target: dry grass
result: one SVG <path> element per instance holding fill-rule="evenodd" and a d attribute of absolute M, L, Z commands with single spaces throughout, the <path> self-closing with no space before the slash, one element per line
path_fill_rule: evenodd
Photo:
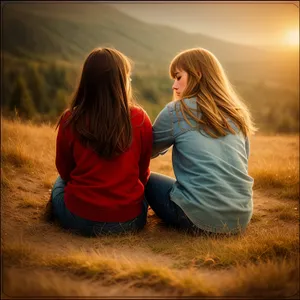
<path fill-rule="evenodd" d="M 249 173 L 255 180 L 255 188 L 267 190 L 273 188 L 275 193 L 281 198 L 299 200 L 299 136 L 254 136 L 251 141 L 251 153 L 249 161 Z"/>
<path fill-rule="evenodd" d="M 2 290 L 3 294 L 1 299 L 6 299 L 5 295 L 10 298 L 17 297 L 31 299 L 35 297 L 53 297 L 54 299 L 58 299 L 58 297 L 96 297 L 102 295 L 106 295 L 111 297 L 120 295 L 129 296 L 133 294 L 136 296 L 145 296 L 154 295 L 156 293 L 134 292 L 128 287 L 126 285 L 122 286 L 107 287 L 99 285 L 91 280 L 83 280 L 74 276 L 70 276 L 70 274 L 54 272 L 55 271 L 47 271 L 42 269 L 26 271 L 23 269 L 13 267 L 3 269 L 3 285 Z"/>
<path fill-rule="evenodd" d="M 172 295 L 183 296 L 215 296 L 240 295 L 257 296 L 262 294 L 276 296 L 281 296 L 292 295 L 297 289 L 298 279 L 299 275 L 293 262 L 286 260 L 278 263 L 269 261 L 263 264 L 257 265 L 251 263 L 244 267 L 238 266 L 234 272 L 230 273 L 224 278 L 224 274 L 220 275 L 218 281 L 193 270 L 177 271 L 162 266 L 160 267 L 132 262 L 117 261 L 102 256 L 96 252 L 88 255 L 81 253 L 70 253 L 62 257 L 58 255 L 44 255 L 27 246 L 17 244 L 4 247 L 2 251 L 3 258 L 7 267 L 13 264 L 19 264 L 20 266 L 35 267 L 41 269 L 50 269 L 69 273 L 77 276 L 83 279 L 90 279 L 94 281 L 101 280 L 103 285 L 114 285 L 117 283 L 130 283 L 130 287 L 134 287 L 138 288 L 149 287 L 156 291 L 172 291 Z M 261 280 L 257 280 L 257 275 L 260 275 Z"/>
<path fill-rule="evenodd" d="M 177 268 L 184 268 L 188 267 L 218 269 L 231 268 L 232 266 L 245 265 L 250 262 L 265 262 L 272 258 L 274 260 L 279 259 L 296 257 L 299 251 L 299 229 L 294 227 L 288 229 L 279 227 L 263 229 L 259 227 L 250 229 L 243 236 L 221 238 L 203 237 L 192 238 L 191 236 L 175 232 L 166 232 L 163 239 L 159 239 L 158 234 L 152 236 L 147 233 L 142 233 L 140 238 L 136 236 L 136 240 L 127 240 L 126 245 L 134 248 L 138 241 L 139 246 L 150 250 L 156 254 L 162 254 L 170 256 L 175 261 L 174 266 Z M 114 237 L 103 237 L 101 242 L 110 245 L 115 243 Z M 125 244 L 123 238 L 118 238 L 117 244 Z"/>
<path fill-rule="evenodd" d="M 1 154 L 1 161 L 3 166 L 8 167 L 22 168 L 22 170 L 48 183 L 49 183 L 49 178 L 53 179 L 53 167 L 55 164 L 55 143 L 56 135 L 55 128 L 45 124 L 38 126 L 28 123 L 23 124 L 18 121 L 14 121 L 2 120 L 3 129 L 2 133 Z"/>
<path fill-rule="evenodd" d="M 298 221 L 299 219 L 299 214 L 298 207 L 295 207 L 295 205 L 291 205 L 277 204 L 279 205 L 275 205 L 270 208 L 267 210 L 273 214 L 274 214 L 275 219 L 283 220 L 288 221 Z"/>
<path fill-rule="evenodd" d="M 229 279 L 228 286 L 227 295 L 234 296 L 243 296 L 259 298 L 281 298 L 299 299 L 299 261 L 288 261 L 284 260 L 280 262 L 269 261 L 266 263 L 258 265 L 253 264 L 245 266 L 246 267 L 237 268 L 236 276 L 239 280 L 234 280 L 234 276 Z"/>
<path fill-rule="evenodd" d="M 136 286 L 144 286 L 153 287 L 156 289 L 169 289 L 167 288 L 177 289 L 180 294 L 185 290 L 185 283 L 192 281 L 187 278 L 182 282 L 170 269 L 163 267 L 157 267 L 150 265 L 144 263 L 140 264 L 132 262 L 118 261 L 102 256 L 96 252 L 87 254 L 79 253 L 74 253 L 63 256 L 55 255 L 44 255 L 36 252 L 28 246 L 23 245 L 11 245 L 2 248 L 4 262 L 8 265 L 17 264 L 21 266 L 50 268 L 53 270 L 68 272 L 81 277 L 96 280 L 100 280 L 105 284 L 114 284 L 117 282 L 131 282 Z M 199 293 L 199 284 L 201 280 L 192 287 Z"/>
<path fill-rule="evenodd" d="M 259 214 L 253 213 L 251 220 L 251 223 L 256 222 L 258 222 L 262 220 L 262 216 Z"/>
<path fill-rule="evenodd" d="M 39 200 L 41 199 L 33 198 L 34 197 L 30 198 L 24 197 L 22 200 L 22 198 L 20 199 L 21 201 L 18 206 L 20 208 L 42 208 L 44 204 Z"/>
<path fill-rule="evenodd" d="M 1 167 L 1 191 L 3 191 L 5 189 L 9 188 L 11 186 L 10 181 L 4 170 Z"/>
<path fill-rule="evenodd" d="M 299 246 L 299 206 L 293 202 L 285 199 L 296 199 L 299 195 L 299 169 L 298 136 L 263 137 L 258 135 L 252 138 L 249 170 L 255 181 L 255 193 L 254 214 L 248 230 L 242 236 L 225 238 L 192 237 L 181 232 L 164 227 L 155 215 L 150 215 L 145 230 L 138 234 L 90 239 L 70 235 L 58 228 L 42 222 L 39 218 L 49 195 L 49 191 L 57 175 L 54 162 L 56 133 L 53 128 L 46 125 L 38 127 L 13 121 L 2 120 L 1 168 L 1 194 L 4 205 L 3 213 L 4 217 L 2 233 L 8 232 L 2 243 L 4 263 L 11 268 L 20 268 L 24 271 L 35 270 L 42 275 L 33 288 L 30 280 L 19 276 L 19 282 L 6 284 L 11 291 L 18 285 L 16 295 L 26 296 L 61 295 L 97 295 L 98 286 L 94 286 L 88 293 L 87 288 L 91 282 L 103 285 L 115 286 L 113 295 L 126 295 L 122 291 L 132 291 L 132 295 L 221 296 L 259 296 L 280 297 L 292 295 L 297 286 L 297 278 Z M 167 155 L 151 161 L 151 170 L 174 177 L 171 163 L 171 150 Z M 52 277 L 64 273 L 64 279 L 69 285 L 59 287 L 54 279 L 45 284 L 43 274 L 48 271 L 53 272 Z M 104 250 L 113 248 L 124 254 L 124 259 L 120 256 L 112 258 L 102 254 Z M 16 233 L 22 227 L 26 243 L 14 244 Z M 65 244 L 85 251 L 77 252 L 66 249 Z M 135 259 L 135 255 L 141 259 L 142 254 L 149 256 L 147 260 Z M 101 285 L 104 295 L 111 294 Z"/>
<path fill-rule="evenodd" d="M 278 219 L 286 221 L 299 221 L 299 214 L 296 212 L 291 211 L 287 210 L 282 210 L 284 211 L 279 212 L 278 217 Z"/>

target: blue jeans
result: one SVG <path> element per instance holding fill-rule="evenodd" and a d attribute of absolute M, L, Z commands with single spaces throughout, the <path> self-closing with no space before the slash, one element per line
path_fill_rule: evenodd
<path fill-rule="evenodd" d="M 147 217 L 148 205 L 146 201 L 147 200 L 143 201 L 143 206 L 142 213 L 134 219 L 124 222 L 98 222 L 90 220 L 85 219 L 78 216 L 69 211 L 65 205 L 64 198 L 64 190 L 66 183 L 59 175 L 53 187 L 51 195 L 52 200 L 53 214 L 63 228 L 68 229 L 76 233 L 81 234 L 85 236 L 93 236 L 109 234 L 118 234 L 131 232 L 135 232 L 142 229 L 146 225 Z"/>
<path fill-rule="evenodd" d="M 170 199 L 170 192 L 176 179 L 157 173 L 151 172 L 150 177 L 145 189 L 145 196 L 148 203 L 157 216 L 164 221 L 167 225 L 186 231 L 186 232 L 196 234 L 204 232 L 196 227 L 190 220 L 179 206 Z"/>

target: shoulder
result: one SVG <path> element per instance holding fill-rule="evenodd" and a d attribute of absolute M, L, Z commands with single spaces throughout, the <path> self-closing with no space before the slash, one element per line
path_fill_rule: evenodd
<path fill-rule="evenodd" d="M 197 103 L 196 98 L 187 98 L 180 100 L 176 100 L 168 103 L 160 113 L 161 118 L 163 115 L 166 119 L 168 117 L 173 121 L 171 122 L 176 122 L 180 120 L 183 120 L 182 109 L 182 105 L 185 105 L 191 112 L 196 113 L 197 111 Z"/>
<path fill-rule="evenodd" d="M 66 109 L 68 110 L 64 111 L 63 116 L 64 119 L 68 119 L 72 114 L 73 113 L 69 110 L 71 109 Z"/>
<path fill-rule="evenodd" d="M 194 96 L 193 98 L 186 98 L 182 100 L 183 103 L 191 109 L 197 109 L 197 100 Z"/>
<path fill-rule="evenodd" d="M 131 116 L 134 117 L 138 115 L 142 115 L 146 114 L 146 111 L 140 106 L 135 105 L 130 108 L 131 114 Z"/>
<path fill-rule="evenodd" d="M 192 109 L 197 109 L 197 102 L 195 97 L 192 98 L 185 98 L 181 100 L 177 100 L 169 102 L 166 106 L 169 112 L 178 111 L 176 112 L 181 111 L 181 106 L 183 102 L 187 107 L 188 107 Z"/>
<path fill-rule="evenodd" d="M 162 131 L 166 129 L 164 128 L 168 128 L 172 126 L 172 116 L 174 109 L 174 103 L 172 102 L 170 102 L 160 111 L 154 121 L 153 126 L 154 131 Z"/>
<path fill-rule="evenodd" d="M 62 124 L 66 123 L 66 122 L 70 117 L 72 114 L 70 110 L 71 109 L 68 109 L 64 111 L 61 115 L 58 122 L 58 125 L 62 125 Z"/>
<path fill-rule="evenodd" d="M 68 139 L 72 139 L 74 135 L 74 132 L 70 124 L 70 123 L 67 122 L 70 118 L 72 116 L 72 112 L 68 109 L 61 114 L 61 115 L 59 120 L 57 124 L 58 132 L 58 138 L 63 136 L 63 137 Z"/>
<path fill-rule="evenodd" d="M 149 118 L 149 117 L 146 111 L 140 106 L 132 106 L 130 109 L 131 113 L 131 117 L 132 119 L 137 118 L 142 118 L 146 117 Z"/>
<path fill-rule="evenodd" d="M 166 105 L 163 110 L 165 110 L 167 112 L 171 112 L 177 109 L 178 107 L 179 104 L 180 106 L 180 101 L 176 100 L 174 101 L 172 101 L 167 104 Z"/>
<path fill-rule="evenodd" d="M 167 103 L 163 109 L 159 112 L 158 116 L 169 116 L 174 110 L 175 112 L 175 110 L 177 106 L 177 101 L 172 101 L 168 103 Z"/>
<path fill-rule="evenodd" d="M 134 106 L 132 107 L 131 108 L 131 118 L 132 124 L 137 125 L 141 125 L 152 126 L 152 123 L 147 113 L 142 107 L 138 106 Z"/>
<path fill-rule="evenodd" d="M 159 112 L 154 122 L 154 124 L 160 123 L 159 124 L 163 123 L 166 124 L 174 122 L 174 118 L 176 115 L 179 110 L 180 112 L 180 101 L 176 100 L 177 101 L 172 101 L 166 104 L 164 108 Z"/>
<path fill-rule="evenodd" d="M 162 109 L 158 114 L 154 122 L 156 123 L 159 120 L 166 119 L 170 118 L 171 115 L 173 110 L 174 110 L 174 104 L 175 103 L 171 102 L 167 104 L 166 104 L 164 108 L 162 108 Z"/>

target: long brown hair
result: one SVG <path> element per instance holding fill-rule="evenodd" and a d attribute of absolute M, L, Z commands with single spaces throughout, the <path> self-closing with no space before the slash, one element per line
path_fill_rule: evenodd
<path fill-rule="evenodd" d="M 218 60 L 212 53 L 205 49 L 201 48 L 192 48 L 184 51 L 175 56 L 170 65 L 169 71 L 171 78 L 175 78 L 177 72 L 182 70 L 188 73 L 188 77 L 187 86 L 183 92 L 180 102 L 180 109 L 186 121 L 192 126 L 185 115 L 188 115 L 200 125 L 203 130 L 212 137 L 216 138 L 227 135 L 229 131 L 234 134 L 236 133 L 227 120 L 228 116 L 234 124 L 243 132 L 244 137 L 254 133 L 256 129 L 253 124 L 249 110 L 234 90 L 227 77 L 222 66 Z M 196 96 L 197 106 L 197 110 L 203 115 L 199 119 L 189 108 L 184 101 L 184 98 L 191 98 Z"/>
<path fill-rule="evenodd" d="M 74 132 L 78 135 L 81 142 L 84 146 L 93 148 L 98 154 L 101 157 L 109 159 L 122 153 L 129 147 L 132 141 L 132 133 L 130 109 L 134 104 L 131 91 L 130 77 L 131 69 L 131 60 L 115 48 L 96 48 L 89 54 L 84 63 L 80 80 L 75 92 L 69 109 L 71 113 L 64 126 L 71 125 Z M 58 122 L 59 124 L 63 114 Z"/>

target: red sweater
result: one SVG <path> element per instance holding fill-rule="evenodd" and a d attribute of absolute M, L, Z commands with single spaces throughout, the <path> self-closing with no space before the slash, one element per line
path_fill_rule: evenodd
<path fill-rule="evenodd" d="M 138 216 L 142 210 L 142 202 L 144 198 L 144 188 L 150 175 L 150 171 L 149 167 L 152 148 L 152 124 L 146 112 L 140 108 L 136 107 L 131 109 L 131 119 L 133 134 L 133 140 L 129 149 L 124 153 L 114 159 L 109 161 L 99 157 L 94 150 L 84 147 L 75 136 L 72 132 L 70 126 L 63 128 L 62 124 L 70 114 L 69 110 L 63 118 L 59 127 L 57 138 L 56 151 L 56 166 L 61 178 L 68 182 L 65 188 L 64 200 L 66 207 L 73 213 L 78 216 L 89 220 L 101 222 L 124 222 L 132 219 Z"/>

